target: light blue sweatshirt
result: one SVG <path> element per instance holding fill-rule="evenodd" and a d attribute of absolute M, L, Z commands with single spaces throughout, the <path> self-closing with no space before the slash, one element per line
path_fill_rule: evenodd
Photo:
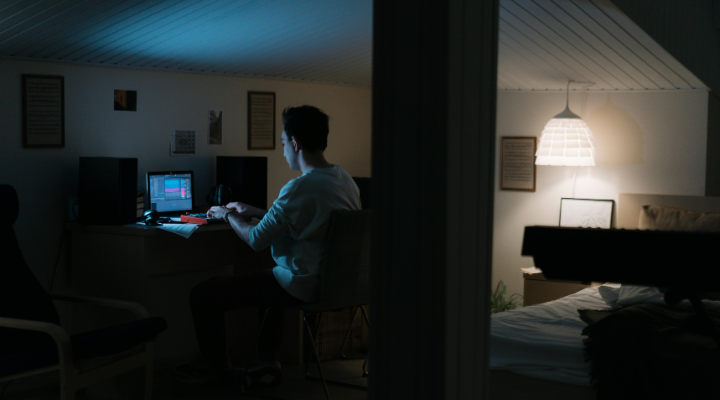
<path fill-rule="evenodd" d="M 278 198 L 257 226 L 251 228 L 249 236 L 251 247 L 257 251 L 272 245 L 272 255 L 277 265 L 272 271 L 281 286 L 294 297 L 309 302 L 316 302 L 319 298 L 319 285 L 320 265 L 325 255 L 325 247 L 331 214 L 334 210 L 361 210 L 359 190 L 351 176 L 336 164 L 329 168 L 315 168 L 288 182 L 282 189 Z"/>

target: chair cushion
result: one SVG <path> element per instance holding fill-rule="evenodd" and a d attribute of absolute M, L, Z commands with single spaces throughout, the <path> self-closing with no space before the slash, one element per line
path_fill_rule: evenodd
<path fill-rule="evenodd" d="M 167 324 L 164 318 L 158 317 L 153 317 L 70 336 L 74 359 L 79 360 L 116 354 L 130 349 L 152 339 L 158 334 L 167 329 Z M 45 345 L 32 349 L 0 356 L 0 376 L 12 374 L 53 365 L 58 363 L 58 351 L 55 345 Z"/>

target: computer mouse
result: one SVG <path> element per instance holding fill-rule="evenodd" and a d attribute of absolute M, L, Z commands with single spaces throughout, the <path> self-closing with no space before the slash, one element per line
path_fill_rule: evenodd
<path fill-rule="evenodd" d="M 152 210 L 147 210 L 143 213 L 143 217 L 146 226 L 158 226 L 162 224 L 159 221 L 160 217 L 159 213 L 155 210 L 150 209 Z"/>

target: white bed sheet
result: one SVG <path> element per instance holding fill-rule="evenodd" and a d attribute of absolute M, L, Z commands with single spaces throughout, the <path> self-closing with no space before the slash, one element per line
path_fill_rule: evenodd
<path fill-rule="evenodd" d="M 495 314 L 491 319 L 490 369 L 503 370 L 534 378 L 575 385 L 590 386 L 590 364 L 585 364 L 582 339 L 586 338 L 581 333 L 586 326 L 579 316 L 577 310 L 582 309 L 602 310 L 611 308 L 600 295 L 597 287 L 585 288 L 577 293 L 554 301 Z"/>

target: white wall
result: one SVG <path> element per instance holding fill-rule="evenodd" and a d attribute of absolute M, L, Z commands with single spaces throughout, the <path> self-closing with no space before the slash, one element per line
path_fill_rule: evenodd
<path fill-rule="evenodd" d="M 25 258 L 42 283 L 49 287 L 63 226 L 68 220 L 71 199 L 75 198 L 78 179 L 78 158 L 84 156 L 138 157 L 138 186 L 144 187 L 144 175 L 147 171 L 191 169 L 195 171 L 196 197 L 204 203 L 205 195 L 214 182 L 215 155 L 244 156 L 268 156 L 268 201 L 273 202 L 284 184 L 299 174 L 288 169 L 279 144 L 282 127 L 281 112 L 285 107 L 308 104 L 320 107 L 330 116 L 330 135 L 326 157 L 330 162 L 340 165 L 353 176 L 370 176 L 371 122 L 371 98 L 369 89 L 249 78 L 94 67 L 64 64 L 0 60 L 0 183 L 11 183 L 18 192 L 21 202 L 20 215 L 15 227 Z M 60 149 L 27 149 L 22 147 L 21 102 L 21 74 L 63 75 L 65 80 L 65 147 Z M 247 151 L 247 91 L 276 92 L 277 111 L 276 132 L 278 146 L 275 151 Z M 169 156 L 169 136 L 172 129 L 194 129 L 197 135 L 196 156 Z M 207 109 L 223 110 L 223 146 L 207 146 Z M 137 112 L 113 111 L 113 89 L 137 90 Z"/>
<path fill-rule="evenodd" d="M 705 180 L 708 99 L 706 91 L 675 91 L 647 92 L 570 92 L 570 109 L 585 120 L 594 134 L 596 147 L 596 167 L 578 167 L 575 188 L 573 196 L 573 167 L 537 166 L 537 192 L 525 192 L 500 190 L 500 138 L 504 136 L 538 136 L 538 141 L 545 123 L 565 108 L 565 93 L 551 92 L 498 92 L 496 191 L 494 218 L 493 273 L 493 286 L 501 279 L 508 287 L 508 293 L 522 293 L 523 283 L 520 268 L 533 266 L 532 258 L 520 256 L 524 226 L 532 225 L 558 225 L 560 201 L 561 197 L 569 197 L 618 200 L 618 193 L 648 193 L 704 196 Z"/>

